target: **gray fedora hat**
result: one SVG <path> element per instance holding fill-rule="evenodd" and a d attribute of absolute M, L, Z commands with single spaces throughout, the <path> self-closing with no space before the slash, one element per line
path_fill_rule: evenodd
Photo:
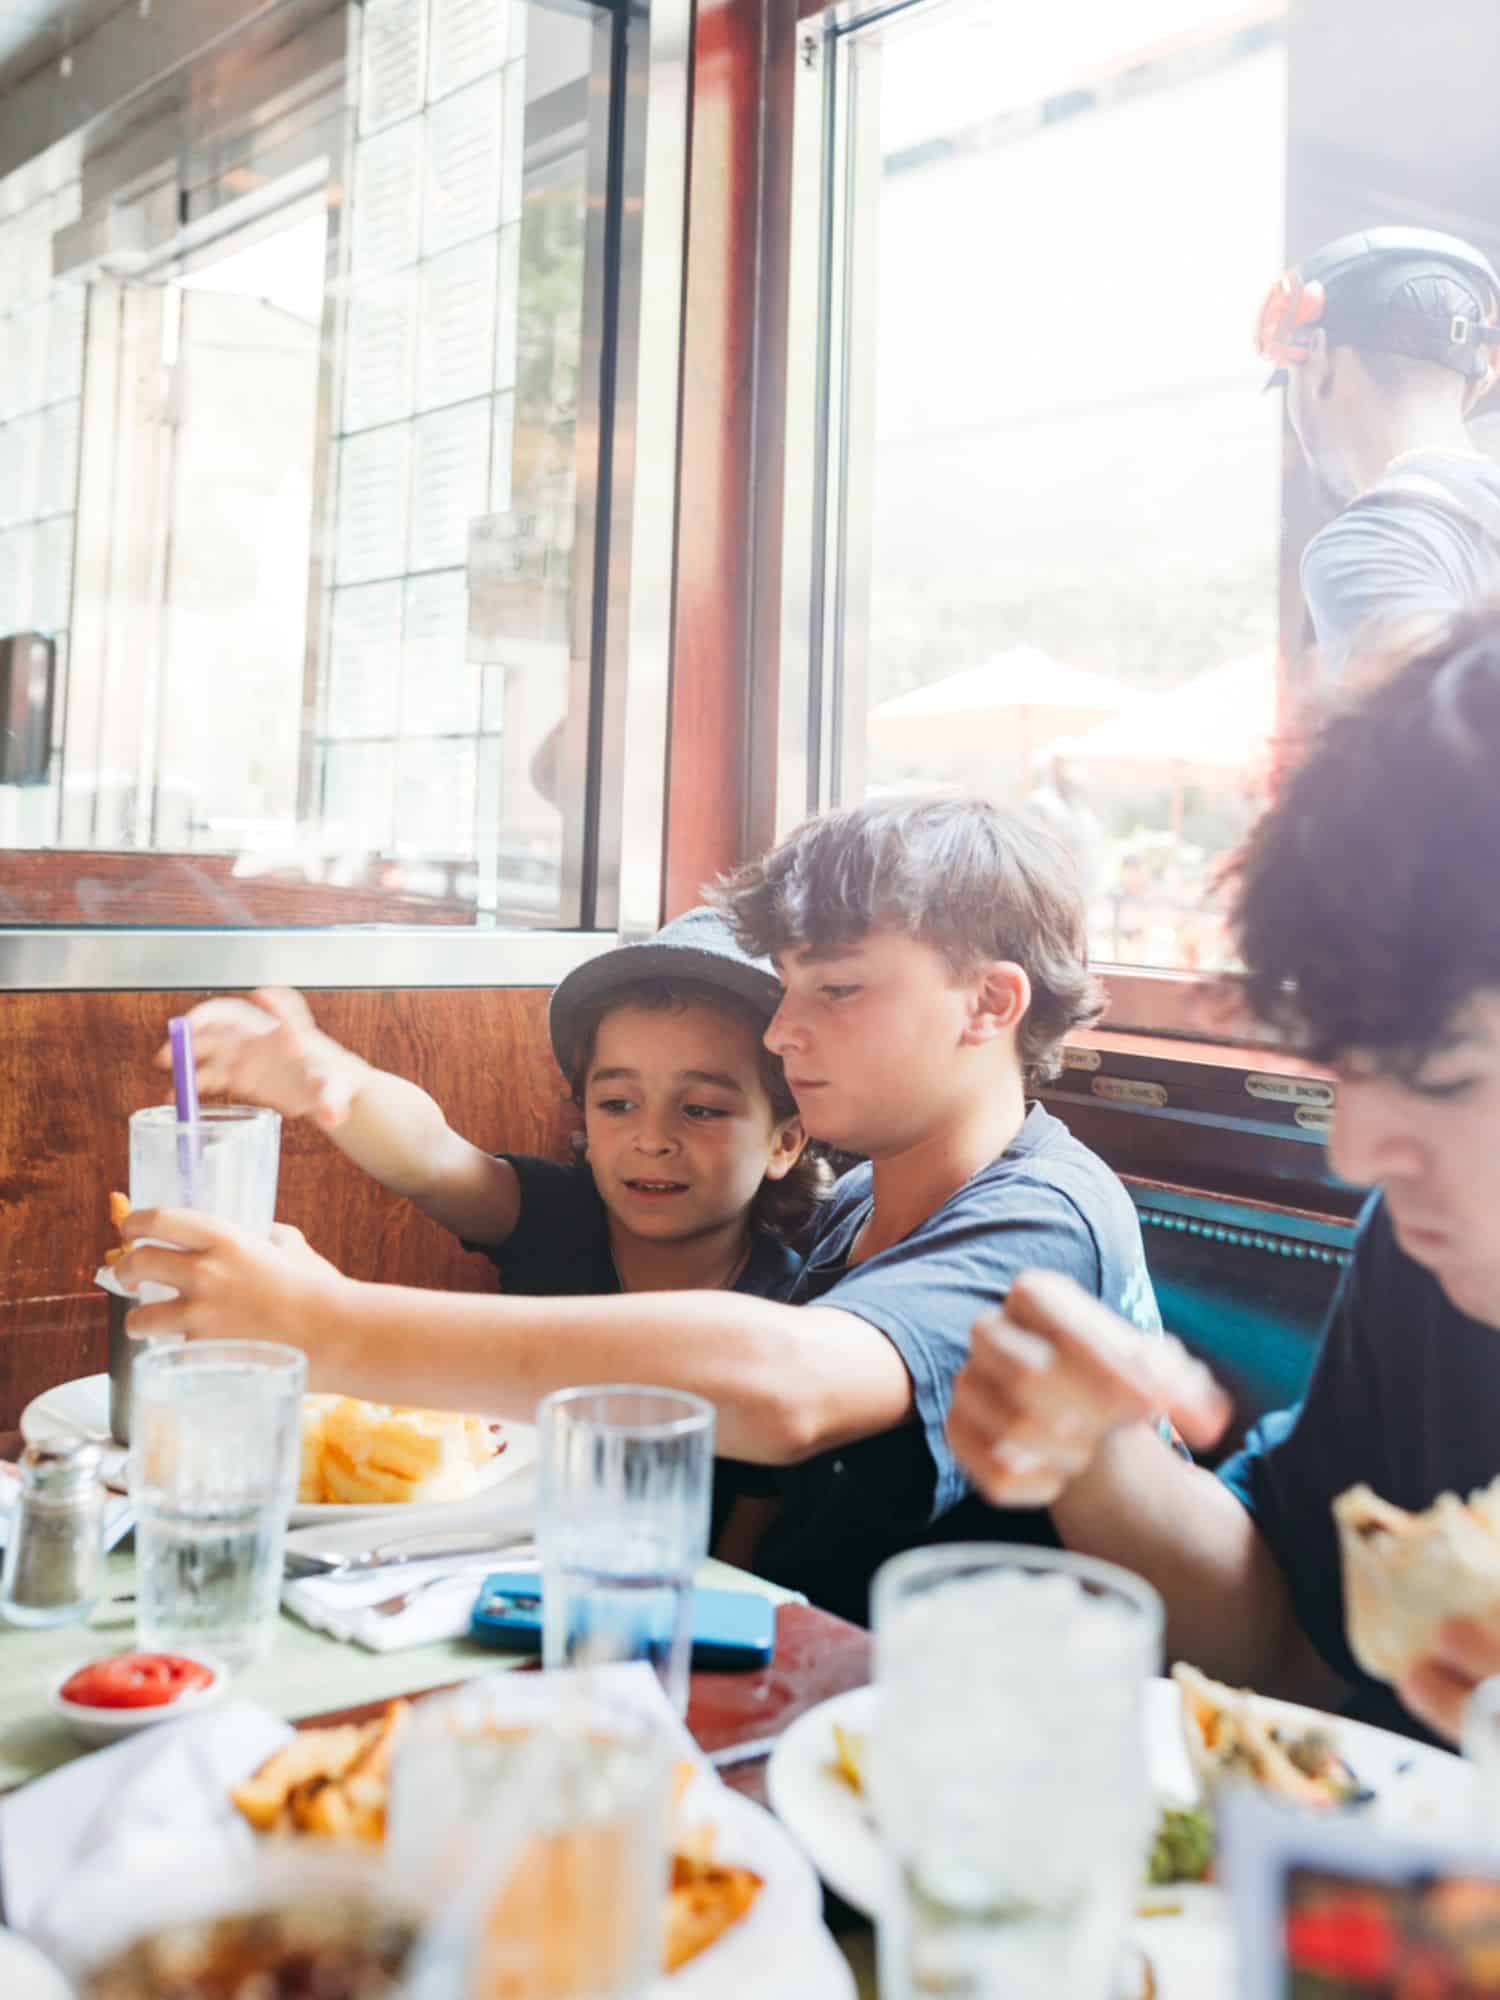
<path fill-rule="evenodd" d="M 565 976 L 551 995 L 548 1022 L 553 1051 L 565 1075 L 571 1071 L 577 1049 L 580 1023 L 586 1012 L 615 993 L 648 980 L 687 981 L 731 996 L 746 1004 L 767 1026 L 781 1001 L 782 987 L 769 961 L 751 957 L 740 948 L 723 916 L 709 907 L 697 907 L 672 920 L 650 939 L 618 947 L 584 963 Z"/>

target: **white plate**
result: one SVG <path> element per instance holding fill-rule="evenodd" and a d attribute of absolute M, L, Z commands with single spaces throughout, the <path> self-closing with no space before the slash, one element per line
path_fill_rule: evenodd
<path fill-rule="evenodd" d="M 169 1703 L 135 1708 L 106 1708 L 82 1705 L 63 1698 L 61 1690 L 66 1681 L 83 1666 L 94 1663 L 92 1659 L 75 1660 L 51 1679 L 48 1695 L 48 1708 L 77 1736 L 92 1747 L 102 1747 L 154 1725 L 181 1719 L 200 1712 L 220 1697 L 228 1685 L 229 1675 L 220 1662 L 206 1654 L 183 1654 L 210 1669 L 213 1678 L 206 1687 L 181 1694 Z"/>
<path fill-rule="evenodd" d="M 765 1782 L 773 1810 L 802 1845 L 827 1884 L 850 1905 L 872 1918 L 893 1888 L 890 1865 L 864 1800 L 850 1789 L 835 1769 L 832 1724 L 868 1732 L 874 1720 L 876 1689 L 867 1686 L 836 1697 L 801 1715 L 782 1736 L 771 1756 Z M 1472 1770 L 1458 1757 L 1399 1735 L 1290 1704 L 1267 1701 L 1266 1709 L 1289 1722 L 1328 1728 L 1362 1782 L 1378 1794 L 1369 1816 L 1388 1829 L 1430 1837 L 1467 1835 L 1471 1811 Z M 1137 1923 L 1136 1937 L 1151 1956 L 1166 2000 L 1195 1990 L 1227 1990 L 1219 1979 L 1203 1983 L 1209 1962 L 1228 1966 L 1228 1915 L 1220 1891 L 1208 1885 L 1172 1885 L 1145 1893 L 1181 1911 Z M 1199 1796 L 1181 1732 L 1180 1699 L 1175 1684 L 1162 1678 L 1149 1684 L 1147 1706 L 1148 1761 L 1155 1790 L 1162 1800 L 1186 1804 Z"/>
<path fill-rule="evenodd" d="M 62 1973 L 34 1947 L 9 1930 L 0 1927 L 0 1993 L 8 2000 L 71 2000 L 72 1990 Z"/>
<path fill-rule="evenodd" d="M 766 1885 L 747 1916 L 698 1958 L 654 1983 L 650 2000 L 738 2000 L 752 1992 L 758 2000 L 854 2000 L 853 1974 L 822 1923 L 821 1898 L 816 1876 L 799 1848 L 769 1813 L 701 1772 L 683 1801 L 683 1822 L 708 1821 L 717 1829 L 715 1852 L 728 1862 L 753 1869 Z"/>
<path fill-rule="evenodd" d="M 107 1434 L 109 1423 L 109 1376 L 103 1373 L 60 1384 L 33 1399 L 21 1413 L 20 1428 L 26 1443 L 50 1443 L 83 1430 Z M 288 1517 L 293 1527 L 375 1516 L 425 1519 L 439 1509 L 447 1509 L 465 1502 L 335 1504 L 295 1501 Z M 481 1470 L 475 1492 L 483 1492 L 499 1485 L 533 1463 L 537 1451 L 533 1426 L 505 1423 L 506 1448 Z M 113 1443 L 105 1449 L 102 1475 L 106 1484 L 120 1491 L 126 1490 L 127 1448 Z"/>
<path fill-rule="evenodd" d="M 105 1372 L 59 1384 L 34 1398 L 21 1413 L 20 1429 L 26 1444 L 51 1444 L 77 1435 L 80 1430 L 109 1436 L 109 1377 Z M 124 1492 L 128 1448 L 111 1441 L 104 1448 L 102 1475 L 107 1485 Z"/>

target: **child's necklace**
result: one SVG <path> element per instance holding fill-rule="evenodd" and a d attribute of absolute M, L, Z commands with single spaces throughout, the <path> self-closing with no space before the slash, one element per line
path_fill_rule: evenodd
<path fill-rule="evenodd" d="M 751 1245 L 748 1240 L 737 1262 L 727 1276 L 716 1284 L 695 1286 L 691 1289 L 709 1289 L 722 1290 L 733 1289 L 747 1268 L 751 1257 Z M 621 1294 L 627 1294 L 635 1289 L 626 1282 L 611 1247 L 610 1260 Z"/>

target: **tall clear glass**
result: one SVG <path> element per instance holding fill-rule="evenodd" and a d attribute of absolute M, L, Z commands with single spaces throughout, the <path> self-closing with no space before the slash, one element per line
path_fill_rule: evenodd
<path fill-rule="evenodd" d="M 273 1225 L 279 1169 L 280 1114 L 266 1108 L 234 1105 L 204 1108 L 196 1124 L 179 1123 L 173 1105 L 157 1105 L 134 1112 L 130 1120 L 130 1199 L 132 1208 L 188 1207 L 265 1236 Z M 130 1442 L 134 1366 L 144 1347 L 125 1330 L 123 1303 L 117 1311 L 112 1300 L 109 1332 L 110 1432 L 122 1445 Z M 148 1304 L 176 1296 L 170 1287 L 148 1282 L 139 1287 L 139 1302 Z"/>
<path fill-rule="evenodd" d="M 1492 1853 L 1500 1852 L 1500 1675 L 1479 1683 L 1465 1706 L 1462 1728 L 1462 1752 L 1475 1768 L 1473 1837 L 1478 1846 Z"/>
<path fill-rule="evenodd" d="M 899 1888 L 879 1920 L 880 1990 L 884 2000 L 955 1991 L 980 2000 L 1108 2000 L 1152 1825 L 1143 1715 L 1145 1683 L 1159 1662 L 1163 1617 L 1161 1601 L 1150 1585 L 1110 1564 L 1036 1548 L 953 1544 L 898 1555 L 878 1572 L 874 1589 L 877 1714 L 871 1751 L 871 1788 L 876 1818 L 896 1863 Z"/>
<path fill-rule="evenodd" d="M 397 1754 L 392 1776 L 387 1842 L 393 1876 L 444 1907 L 418 1954 L 409 1985 L 410 2000 L 633 2000 L 652 1990 L 661 1962 L 663 1897 L 666 1885 L 671 1754 L 663 1719 L 603 1688 L 592 1675 L 503 1676 L 469 1686 L 447 1701 L 423 1704 Z"/>
<path fill-rule="evenodd" d="M 295 1349 L 269 1342 L 204 1342 L 150 1347 L 136 1360 L 129 1483 L 136 1516 L 138 1643 L 146 1650 L 207 1651 L 237 1670 L 269 1652 L 278 1610 L 286 1523 L 298 1476 L 301 1402 L 306 1380 L 306 1357 Z"/>
<path fill-rule="evenodd" d="M 686 1711 L 691 1647 L 691 1599 L 694 1575 L 708 1550 L 715 1411 L 709 1402 L 689 1394 L 634 1384 L 573 1388 L 550 1395 L 538 1406 L 539 1454 L 538 1542 L 543 1574 L 543 1653 L 546 1667 L 645 1659 L 655 1668 L 678 1715 Z"/>
<path fill-rule="evenodd" d="M 179 1122 L 174 1106 L 165 1104 L 140 1109 L 130 1117 L 130 1196 L 132 1208 L 188 1207 L 259 1234 L 269 1233 L 274 1217 L 279 1164 L 280 1114 L 267 1108 L 236 1105 L 205 1107 L 192 1125 Z"/>

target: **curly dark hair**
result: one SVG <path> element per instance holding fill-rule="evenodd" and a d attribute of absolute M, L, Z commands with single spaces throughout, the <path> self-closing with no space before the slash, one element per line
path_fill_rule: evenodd
<path fill-rule="evenodd" d="M 1315 1058 L 1331 1062 L 1355 1050 L 1373 1053 L 1394 1073 L 1411 1074 L 1443 1039 L 1459 1009 L 1481 988 L 1500 985 L 1500 899 L 1495 882 L 1500 850 L 1500 609 L 1493 605 L 1457 618 L 1404 652 L 1374 663 L 1314 728 L 1279 793 L 1225 873 L 1236 889 L 1233 913 L 1249 1002 L 1262 1019 L 1291 1031 Z"/>
<path fill-rule="evenodd" d="M 695 1005 L 707 1006 L 745 1025 L 756 1038 L 759 1077 L 778 1124 L 800 1116 L 779 1058 L 766 1048 L 762 1039 L 769 1019 L 748 1002 L 715 986 L 686 979 L 654 978 L 614 989 L 579 1014 L 573 1061 L 567 1077 L 574 1105 L 582 1112 L 599 1026 L 608 1015 L 627 1007 L 660 1013 Z M 789 1172 L 778 1180 L 764 1179 L 751 1203 L 750 1226 L 786 1243 L 798 1243 L 833 1185 L 833 1171 L 819 1148 L 809 1142 Z"/>
<path fill-rule="evenodd" d="M 766 956 L 848 949 L 876 929 L 894 930 L 936 948 L 958 978 L 990 960 L 1014 961 L 1027 971 L 1033 996 L 1017 1037 L 1025 1082 L 1034 1089 L 1059 1074 L 1064 1036 L 1099 1019 L 1103 992 L 1089 970 L 1084 909 L 1074 857 L 1038 817 L 975 798 L 901 798 L 832 811 L 804 823 L 768 854 L 724 879 L 710 893 L 747 951 Z"/>

